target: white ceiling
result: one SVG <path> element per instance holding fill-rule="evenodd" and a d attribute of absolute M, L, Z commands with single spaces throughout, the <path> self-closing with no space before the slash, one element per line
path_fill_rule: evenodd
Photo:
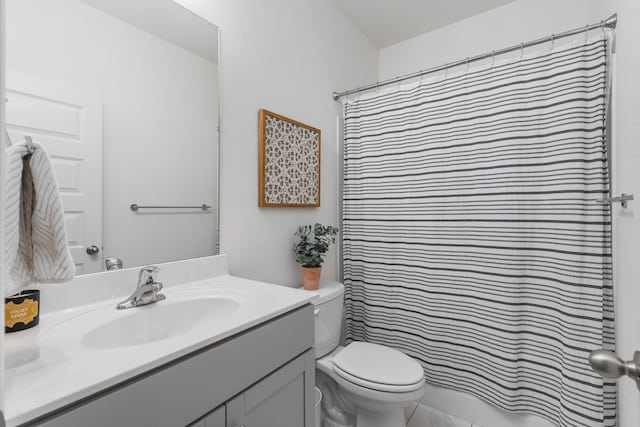
<path fill-rule="evenodd" d="M 382 48 L 450 24 L 508 3 L 515 0 L 334 0 L 340 8 L 352 21 L 378 48 Z"/>

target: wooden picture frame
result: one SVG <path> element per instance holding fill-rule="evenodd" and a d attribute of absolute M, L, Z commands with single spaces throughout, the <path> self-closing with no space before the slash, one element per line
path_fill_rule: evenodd
<path fill-rule="evenodd" d="M 264 109 L 260 109 L 259 114 L 259 207 L 320 207 L 320 172 L 321 130 Z"/>

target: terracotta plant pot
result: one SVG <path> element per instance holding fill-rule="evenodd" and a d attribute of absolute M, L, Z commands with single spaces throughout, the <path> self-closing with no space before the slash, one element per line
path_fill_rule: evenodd
<path fill-rule="evenodd" d="M 322 267 L 308 268 L 310 267 L 301 267 L 302 276 L 304 289 L 307 290 L 317 290 L 319 286 L 319 283 L 321 272 Z"/>

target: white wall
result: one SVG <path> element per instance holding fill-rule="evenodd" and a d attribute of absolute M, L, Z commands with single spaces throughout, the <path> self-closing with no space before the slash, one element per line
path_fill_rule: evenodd
<path fill-rule="evenodd" d="M 598 21 L 615 12 L 618 12 L 618 26 L 616 31 L 614 84 L 615 88 L 613 115 L 614 150 L 612 174 L 614 194 L 627 193 L 635 195 L 636 200 L 630 203 L 628 208 L 622 209 L 619 205 L 613 207 L 614 279 L 616 314 L 616 335 L 618 355 L 626 360 L 631 360 L 634 351 L 640 350 L 640 335 L 638 327 L 640 323 L 640 312 L 637 305 L 640 300 L 640 199 L 640 114 L 640 50 L 638 46 L 640 39 L 640 2 L 636 0 L 590 0 L 592 21 Z M 640 395 L 633 381 L 626 378 L 619 381 L 619 426 L 624 427 L 640 426 Z"/>
<path fill-rule="evenodd" d="M 636 0 L 603 1 L 599 0 L 519 0 L 512 3 L 381 50 L 379 57 L 379 79 L 382 80 L 455 61 L 586 25 L 606 18 L 617 10 L 620 16 L 617 46 L 617 90 L 615 131 L 617 135 L 614 172 L 615 191 L 640 194 L 640 98 L 640 52 L 636 46 L 640 36 L 640 6 Z M 618 343 L 620 355 L 630 359 L 634 350 L 640 349 L 640 336 L 637 332 L 637 326 L 640 322 L 636 301 L 640 300 L 640 290 L 637 279 L 640 275 L 640 221 L 632 205 L 626 212 L 613 216 L 617 231 L 615 235 L 617 312 Z M 430 386 L 422 403 L 484 427 L 551 426 L 546 420 L 534 417 L 506 414 L 471 396 Z M 638 395 L 633 382 L 624 379 L 621 383 L 621 407 L 620 426 L 625 427 L 636 426 L 640 424 Z M 529 50 L 546 49 L 548 44 Z M 615 206 L 614 213 L 620 213 L 620 208 Z"/>
<path fill-rule="evenodd" d="M 380 50 L 379 61 L 379 79 L 383 80 L 456 61 L 550 35 L 590 23 L 590 15 L 588 3 L 582 0 L 518 0 L 511 3 L 442 28 L 399 43 Z"/>
<path fill-rule="evenodd" d="M 123 258 L 126 267 L 214 254 L 216 221 L 213 213 L 134 214 L 128 209 L 131 203 L 165 205 L 215 203 L 217 174 L 216 170 L 217 112 L 217 65 L 76 0 L 7 0 L 7 67 L 43 78 L 88 90 L 102 98 L 104 106 L 103 185 L 103 231 L 104 255 Z"/>
<path fill-rule="evenodd" d="M 230 254 L 231 274 L 287 285 L 300 284 L 299 272 L 291 253 L 292 235 L 297 225 L 316 222 L 337 225 L 338 217 L 337 169 L 339 160 L 336 135 L 339 106 L 330 98 L 333 90 L 349 88 L 376 80 L 377 50 L 343 15 L 331 1 L 303 0 L 233 0 L 178 0 L 184 5 L 220 26 L 221 30 L 221 235 L 221 252 Z M 258 208 L 257 146 L 259 108 L 266 108 L 322 130 L 321 208 Z M 337 278 L 336 248 L 332 248 L 323 272 L 323 279 Z"/>

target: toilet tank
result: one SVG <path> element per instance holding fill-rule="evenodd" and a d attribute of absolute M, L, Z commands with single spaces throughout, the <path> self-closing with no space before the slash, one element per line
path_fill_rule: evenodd
<path fill-rule="evenodd" d="M 312 291 L 318 295 L 313 300 L 315 319 L 315 357 L 319 358 L 329 353 L 338 346 L 340 338 L 343 309 L 344 287 L 342 283 L 326 281 L 322 281 L 318 290 Z"/>

